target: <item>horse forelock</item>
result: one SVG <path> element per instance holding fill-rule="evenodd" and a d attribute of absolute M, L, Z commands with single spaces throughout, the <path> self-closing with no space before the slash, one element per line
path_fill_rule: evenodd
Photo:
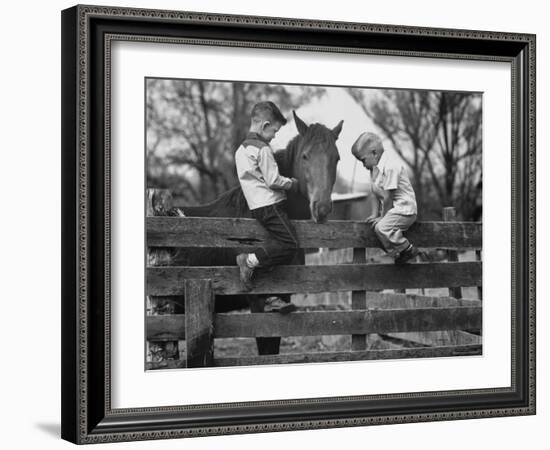
<path fill-rule="evenodd" d="M 318 123 L 309 125 L 305 135 L 298 134 L 290 140 L 285 149 L 277 152 L 276 157 L 280 172 L 286 176 L 293 176 L 297 177 L 299 169 L 297 165 L 303 149 L 308 143 L 315 151 L 332 152 L 338 157 L 338 151 L 336 145 L 336 139 L 330 129 L 323 125 Z"/>

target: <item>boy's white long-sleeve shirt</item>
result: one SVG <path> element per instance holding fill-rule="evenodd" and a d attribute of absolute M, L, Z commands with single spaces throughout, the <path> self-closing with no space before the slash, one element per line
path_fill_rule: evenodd
<path fill-rule="evenodd" d="M 292 187 L 292 179 L 280 175 L 273 151 L 269 145 L 258 140 L 251 140 L 247 139 L 238 149 L 235 155 L 235 160 L 238 176 L 244 195 L 251 210 L 281 202 L 286 199 L 286 195 L 285 191 Z"/>

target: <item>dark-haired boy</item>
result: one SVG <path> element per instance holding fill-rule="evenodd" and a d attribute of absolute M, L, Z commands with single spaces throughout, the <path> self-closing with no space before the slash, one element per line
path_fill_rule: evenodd
<path fill-rule="evenodd" d="M 235 154 L 235 159 L 238 177 L 245 197 L 253 217 L 269 232 L 269 238 L 265 246 L 257 249 L 252 253 L 237 255 L 237 261 L 240 271 L 240 280 L 247 290 L 251 289 L 254 270 L 260 267 L 264 269 L 277 265 L 289 263 L 294 257 L 299 247 L 296 232 L 286 213 L 286 191 L 297 188 L 297 179 L 281 176 L 270 143 L 282 126 L 287 122 L 277 106 L 272 101 L 256 103 L 251 112 L 251 123 L 248 135 Z M 264 311 L 290 312 L 296 309 L 295 305 L 284 301 L 278 297 L 271 297 L 266 300 Z"/>

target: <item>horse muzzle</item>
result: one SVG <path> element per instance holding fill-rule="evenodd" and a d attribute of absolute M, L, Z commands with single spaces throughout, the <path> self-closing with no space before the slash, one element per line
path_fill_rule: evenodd
<path fill-rule="evenodd" d="M 329 215 L 332 210 L 332 201 L 327 202 L 313 201 L 310 205 L 311 215 L 313 219 L 316 223 L 325 223 Z"/>

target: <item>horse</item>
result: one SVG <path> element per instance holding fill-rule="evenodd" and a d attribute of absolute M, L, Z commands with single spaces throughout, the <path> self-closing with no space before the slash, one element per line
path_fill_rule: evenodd
<path fill-rule="evenodd" d="M 297 192 L 288 192 L 287 205 L 289 218 L 296 220 L 305 220 L 312 219 L 317 223 L 325 223 L 332 209 L 331 193 L 336 179 L 336 170 L 339 157 L 336 142 L 342 130 L 343 120 L 332 129 L 318 123 L 307 125 L 293 110 L 293 115 L 298 133 L 288 144 L 286 148 L 275 152 L 275 158 L 282 176 L 297 178 L 298 182 Z M 198 217 L 252 217 L 242 191 L 240 184 L 226 192 L 211 203 L 195 206 L 185 206 L 180 208 L 185 216 Z M 242 249 L 198 248 L 194 249 L 180 249 L 172 264 L 194 266 L 227 265 L 236 265 L 236 256 Z M 238 296 L 227 296 L 222 299 L 216 299 L 216 311 L 221 312 L 249 307 L 252 312 L 262 312 L 265 296 L 251 295 Z M 280 338 L 257 338 L 259 354 L 271 354 L 278 353 Z M 302 249 L 292 263 L 297 264 L 305 264 L 305 259 Z M 285 294 L 278 296 L 289 301 L 291 295 Z"/>

